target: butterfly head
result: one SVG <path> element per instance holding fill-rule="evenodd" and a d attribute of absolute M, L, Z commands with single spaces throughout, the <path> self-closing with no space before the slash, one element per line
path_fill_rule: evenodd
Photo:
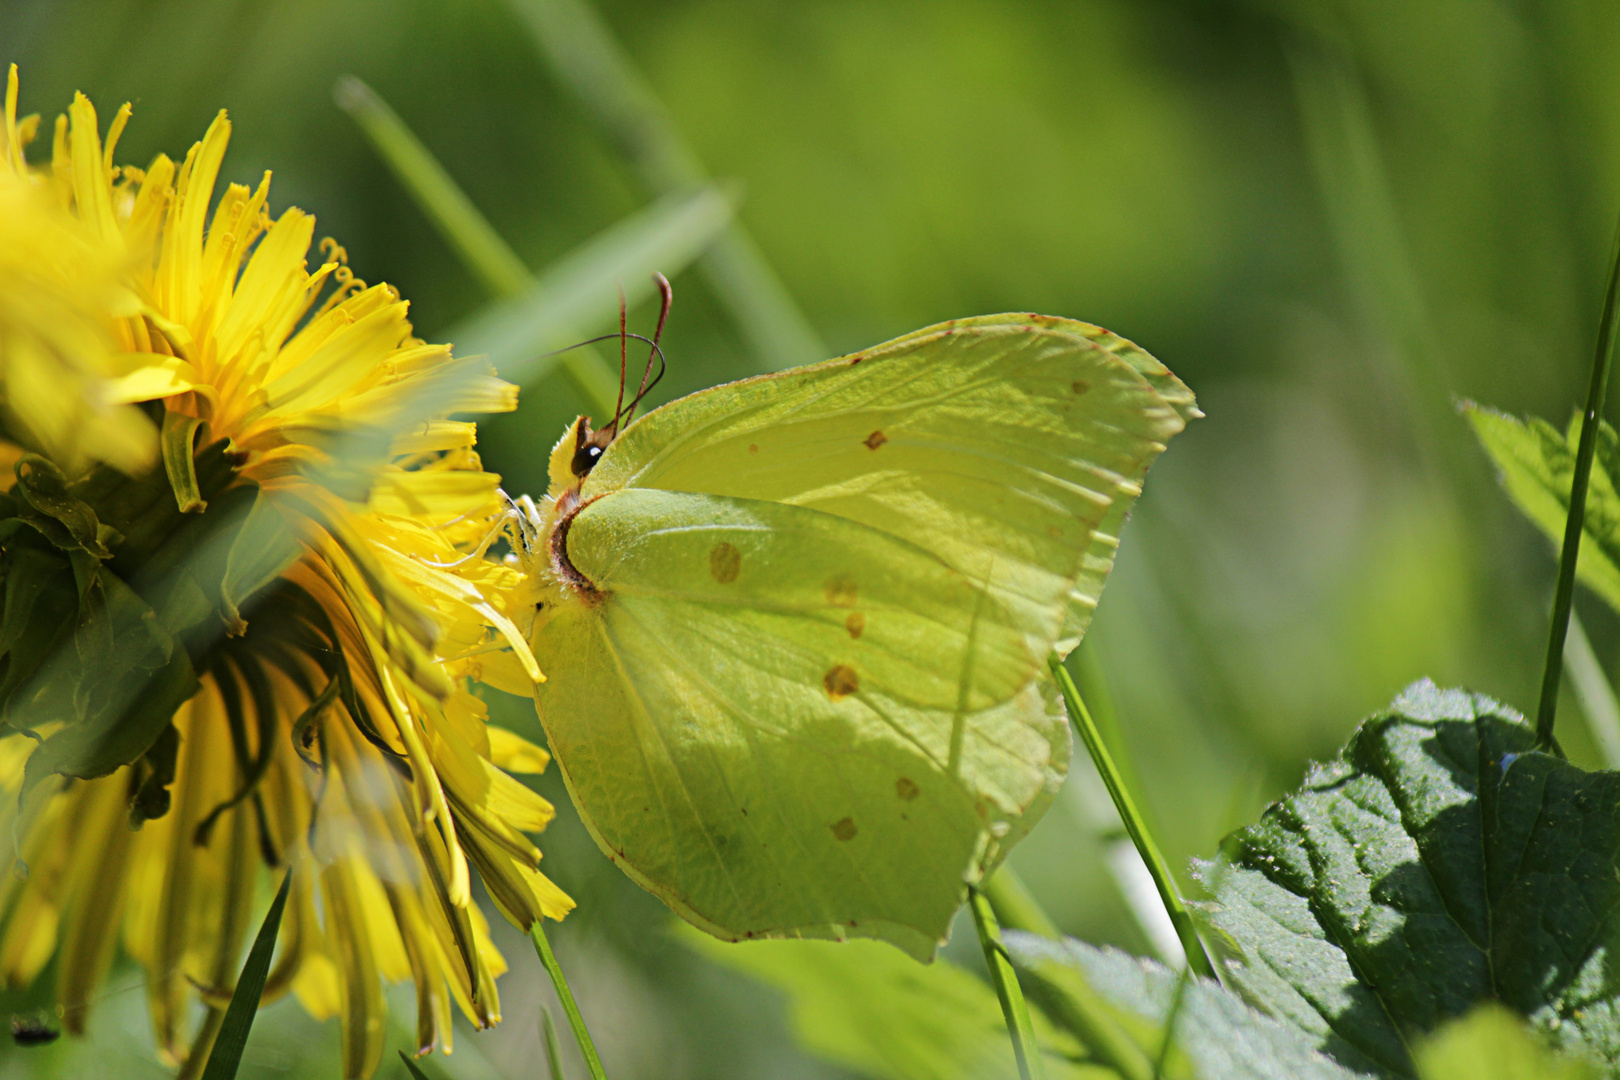
<path fill-rule="evenodd" d="M 612 425 L 599 430 L 592 429 L 590 417 L 580 416 L 565 431 L 551 451 L 548 468 L 552 496 L 556 497 L 563 491 L 580 485 L 601 458 L 615 437 Z"/>
<path fill-rule="evenodd" d="M 574 427 L 575 441 L 574 451 L 570 464 L 570 470 L 575 478 L 582 480 L 588 475 L 614 438 L 616 425 L 597 431 L 592 431 L 588 417 L 581 417 Z"/>
<path fill-rule="evenodd" d="M 672 288 L 663 274 L 654 274 L 653 278 L 661 299 L 659 319 L 652 338 L 631 334 L 626 329 L 626 304 L 624 294 L 620 291 L 620 328 L 621 362 L 618 398 L 612 419 L 602 430 L 593 430 L 589 417 L 579 416 L 554 447 L 548 464 L 552 498 L 557 498 L 567 489 L 581 485 L 622 429 L 629 425 L 641 401 L 663 377 L 665 365 L 659 341 L 672 304 Z M 627 344 L 632 336 L 650 345 L 647 363 L 639 384 L 626 406 Z M 652 375 L 655 358 L 658 364 L 657 376 Z M 590 344 L 599 339 L 580 343 Z"/>

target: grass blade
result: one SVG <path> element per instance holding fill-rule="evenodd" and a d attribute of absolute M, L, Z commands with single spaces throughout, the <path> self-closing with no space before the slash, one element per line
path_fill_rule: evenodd
<path fill-rule="evenodd" d="M 548 1007 L 542 1005 L 540 1010 L 542 1026 L 542 1035 L 548 1063 L 548 1080 L 567 1080 L 560 1056 L 560 1048 L 554 1023 Z"/>
<path fill-rule="evenodd" d="M 613 228 L 550 268 L 538 285 L 526 266 L 406 124 L 372 89 L 355 77 L 345 75 L 335 86 L 335 99 L 355 120 L 376 150 L 450 246 L 496 299 L 513 301 L 506 309 L 490 309 L 449 333 L 463 354 L 504 352 L 511 356 L 491 356 L 498 365 L 570 343 L 611 316 L 618 284 L 629 279 L 632 302 L 651 295 L 647 281 L 654 269 L 673 276 L 699 255 L 729 220 L 730 206 L 716 207 L 715 194 L 673 207 L 690 213 L 633 217 L 651 231 L 638 236 L 633 229 Z M 598 418 L 610 414 L 619 388 L 617 374 L 599 352 L 583 346 L 555 359 Z M 491 348 L 478 328 L 487 324 L 479 320 L 490 320 L 496 328 L 521 333 L 505 350 Z M 533 331 L 519 332 L 543 321 L 552 331 L 541 345 L 532 345 Z M 543 308 L 525 321 L 514 314 L 537 302 Z M 532 369 L 535 377 L 551 367 L 549 362 Z"/>
<path fill-rule="evenodd" d="M 1169 869 L 1132 797 L 1125 786 L 1120 772 L 1106 746 L 1072 679 L 1060 660 L 1054 655 L 1048 662 L 1068 708 L 1071 720 L 1078 731 L 1115 805 L 1121 820 L 1153 878 L 1161 899 L 1180 940 L 1191 970 L 1201 976 L 1216 980 L 1216 973 L 1198 937 L 1190 915 L 1180 897 Z"/>
<path fill-rule="evenodd" d="M 540 920 L 536 920 L 530 934 L 543 965 L 551 978 L 582 1055 L 593 1080 L 606 1080 L 601 1062 L 563 972 L 552 950 Z"/>
<path fill-rule="evenodd" d="M 560 82 L 584 105 L 651 195 L 662 196 L 706 182 L 708 175 L 680 135 L 663 106 L 588 0 L 513 0 L 516 9 L 530 27 L 541 52 Z M 824 359 L 828 352 L 742 225 L 733 222 L 699 263 L 765 369 Z"/>
<path fill-rule="evenodd" d="M 1013 966 L 1000 939 L 999 927 L 989 899 L 977 888 L 969 886 L 969 903 L 980 942 L 1001 1005 L 1017 1063 L 1021 1080 L 1044 1080 L 1044 1068 L 1026 1003 Z"/>
<path fill-rule="evenodd" d="M 1309 32 L 1295 37 L 1285 53 L 1299 111 L 1305 147 L 1323 203 L 1329 236 L 1338 256 L 1352 303 L 1367 330 L 1390 347 L 1369 352 L 1370 375 L 1384 382 L 1398 398 L 1427 469 L 1435 480 L 1477 484 L 1482 477 L 1461 441 L 1448 436 L 1452 400 L 1445 378 L 1445 349 L 1435 331 L 1396 203 L 1367 92 L 1353 60 L 1334 42 Z"/>
<path fill-rule="evenodd" d="M 1147 1059 L 1076 968 L 1053 969 L 1049 967 L 1038 976 L 1046 994 L 1036 993 L 1036 999 L 1051 1020 L 1072 1032 L 1098 1063 L 1110 1068 L 1125 1080 L 1147 1080 Z M 999 924 L 1011 930 L 1033 934 L 1055 941 L 1063 940 L 1061 933 L 1010 866 L 1002 864 L 981 887 Z"/>
<path fill-rule="evenodd" d="M 669 196 L 606 230 L 550 266 L 523 292 L 491 306 L 443 335 L 466 354 L 487 354 L 504 377 L 520 383 L 536 380 L 558 361 L 556 357 L 535 359 L 537 354 L 571 344 L 586 329 L 606 323 L 617 315 L 617 286 L 622 282 L 631 306 L 653 295 L 652 272 L 675 273 L 703 251 L 730 219 L 733 207 L 729 195 L 713 186 Z M 616 393 L 617 372 L 610 377 Z"/>
<path fill-rule="evenodd" d="M 399 1056 L 413 1080 L 428 1080 L 425 1074 L 410 1056 L 405 1051 L 399 1050 Z"/>
<path fill-rule="evenodd" d="M 354 119 L 371 144 L 451 246 L 494 296 L 509 296 L 522 290 L 531 279 L 527 268 L 437 160 L 387 103 L 360 79 L 348 74 L 339 78 L 334 89 L 335 102 Z"/>
<path fill-rule="evenodd" d="M 393 110 L 363 82 L 349 75 L 339 79 L 334 92 L 338 104 L 352 115 L 377 151 L 448 244 L 496 299 L 514 297 L 533 285 L 533 279 L 525 265 L 428 150 Z M 596 416 L 609 414 L 618 392 L 617 377 L 607 361 L 588 346 L 569 351 L 559 362 Z M 672 274 L 678 268 L 665 267 Z"/>
<path fill-rule="evenodd" d="M 282 916 L 289 894 L 291 873 L 289 869 L 258 933 L 232 995 L 202 1075 L 202 1080 L 233 1080 L 237 1072 L 249 1033 L 255 1018 L 269 971 Z"/>
<path fill-rule="evenodd" d="M 1111 814 L 1105 822 L 1098 821 L 1098 841 L 1104 845 L 1106 863 L 1120 895 L 1158 955 L 1170 966 L 1183 966 L 1182 948 L 1178 934 L 1159 900 L 1156 882 L 1130 839 L 1116 832 L 1117 814 Z M 1088 634 L 1069 659 L 1077 687 L 1120 775 L 1120 783 L 1142 815 L 1146 832 L 1153 834 L 1155 823 L 1141 795 L 1141 784 L 1125 747 L 1123 734 L 1097 651 L 1095 635 Z"/>
<path fill-rule="evenodd" d="M 1009 865 L 1003 864 L 980 887 L 989 901 L 1000 924 L 1012 929 L 1038 934 L 1053 940 L 1060 939 L 1060 932 L 1021 879 Z"/>
<path fill-rule="evenodd" d="M 1620 225 L 1617 228 L 1610 270 L 1576 456 L 1566 527 L 1560 554 L 1551 625 L 1536 722 L 1537 741 L 1542 747 L 1552 747 L 1558 693 L 1562 672 L 1564 647 L 1571 615 L 1576 566 L 1583 524 L 1587 492 L 1613 350 L 1620 302 Z"/>
<path fill-rule="evenodd" d="M 1578 616 L 1572 613 L 1564 657 L 1572 683 L 1594 739 L 1600 749 L 1606 768 L 1620 769 L 1620 703 L 1595 654 Z"/>
<path fill-rule="evenodd" d="M 1190 968 L 1183 968 L 1179 974 L 1173 997 L 1167 1015 L 1158 1050 L 1155 1056 L 1153 1067 L 1153 1080 L 1161 1080 L 1165 1075 L 1165 1071 L 1175 1044 L 1175 1035 L 1177 1022 L 1181 1014 L 1185 998 L 1185 993 L 1192 980 Z"/>
<path fill-rule="evenodd" d="M 1123 731 L 1098 651 L 1095 635 L 1088 633 L 1069 658 L 1077 688 L 1081 696 L 1088 704 L 1089 711 L 1103 741 L 1112 755 L 1123 786 L 1137 804 L 1150 828 L 1155 824 L 1146 807 L 1142 806 L 1141 783 L 1126 752 Z"/>

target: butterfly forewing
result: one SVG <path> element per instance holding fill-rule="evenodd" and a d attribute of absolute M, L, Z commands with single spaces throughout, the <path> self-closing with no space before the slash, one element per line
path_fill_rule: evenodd
<path fill-rule="evenodd" d="M 1077 616 L 1088 617 L 1111 561 L 1113 536 L 1149 465 L 1192 410 L 1167 402 L 1140 370 L 1154 362 L 1131 345 L 1130 362 L 1105 344 L 1129 345 L 1086 324 L 1002 315 L 923 331 L 862 354 L 698 393 L 651 413 L 614 444 L 586 485 L 586 494 L 631 486 L 719 494 L 801 505 L 859 521 L 928 550 L 959 571 L 981 582 L 1017 615 L 1041 654 L 1058 640 L 1071 595 L 1080 581 Z M 1160 366 L 1156 380 L 1186 390 Z"/>

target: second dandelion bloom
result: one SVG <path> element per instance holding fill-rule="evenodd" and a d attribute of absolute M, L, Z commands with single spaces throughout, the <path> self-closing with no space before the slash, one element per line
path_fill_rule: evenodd
<path fill-rule="evenodd" d="M 504 913 L 521 926 L 564 915 L 573 903 L 541 873 L 533 834 L 549 822 L 553 808 L 508 773 L 544 769 L 546 752 L 488 723 L 470 677 L 521 687 L 540 676 L 518 631 L 492 599 L 512 588 L 500 563 L 445 573 L 498 500 L 497 477 L 480 469 L 473 425 L 448 415 L 512 409 L 516 389 L 413 336 L 405 303 L 391 287 L 358 281 L 333 243 L 309 269 L 315 219 L 295 208 L 270 216 L 269 181 L 216 188 L 231 128 L 223 113 L 179 163 L 161 155 L 144 168 L 113 165 L 128 106 L 101 132 L 94 107 L 81 96 L 55 125 L 48 164 L 25 160 L 38 121 L 18 118 L 15 68 L 7 89 L 0 205 L 0 558 L 4 573 L 0 707 L 14 734 L 0 740 L 0 835 L 25 873 L 0 880 L 0 978 L 29 983 L 58 955 L 58 995 L 69 1029 L 80 1028 L 120 945 L 147 970 L 150 1010 L 160 1054 L 195 1068 L 207 1054 L 272 873 L 290 867 L 294 887 L 265 1001 L 292 991 L 316 1017 L 341 1016 L 345 1075 L 369 1076 L 384 1049 L 384 981 L 413 981 L 418 995 L 418 1048 L 449 1044 L 452 1004 L 482 1027 L 500 1018 L 494 978 L 505 968 L 469 891 L 474 867 Z"/>

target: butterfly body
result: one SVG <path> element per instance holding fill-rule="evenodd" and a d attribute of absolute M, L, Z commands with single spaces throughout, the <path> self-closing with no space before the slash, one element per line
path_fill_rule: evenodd
<path fill-rule="evenodd" d="M 647 414 L 585 460 L 592 433 L 581 419 L 552 452 L 552 491 L 520 526 L 532 646 L 548 680 L 535 688 L 536 705 L 576 805 L 604 852 L 687 919 L 723 937 L 871 935 L 926 958 L 942 938 L 967 884 L 982 878 L 1039 816 L 1066 774 L 1071 747 L 1066 719 L 1044 672 L 1048 655 L 1072 647 L 1094 607 L 1125 512 L 1151 460 L 1196 411 L 1189 391 L 1147 354 L 1097 327 L 1024 314 L 935 326 L 857 355 L 704 391 Z"/>

